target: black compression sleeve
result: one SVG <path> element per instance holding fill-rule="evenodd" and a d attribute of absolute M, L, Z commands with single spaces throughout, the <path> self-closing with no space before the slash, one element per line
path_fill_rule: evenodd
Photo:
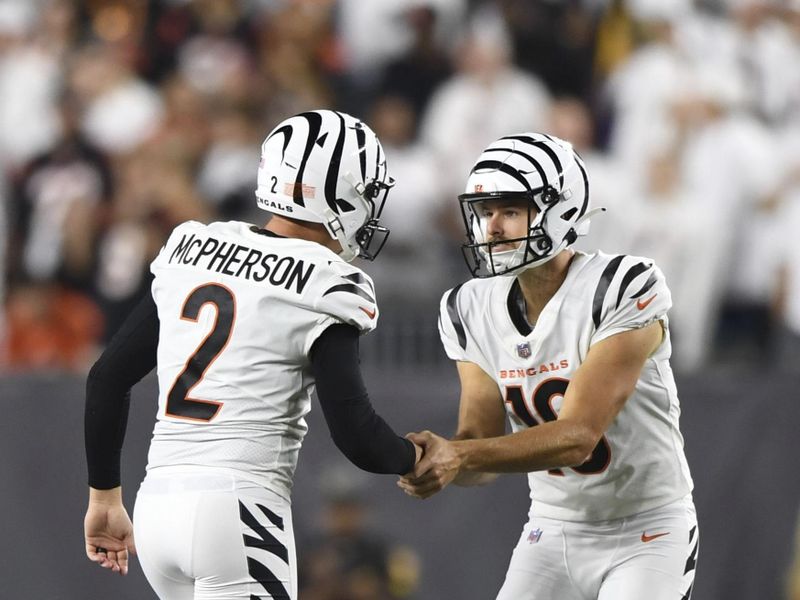
<path fill-rule="evenodd" d="M 158 341 L 159 325 L 156 307 L 150 292 L 133 310 L 90 371 L 87 379 L 84 424 L 89 486 L 99 489 L 109 489 L 120 485 L 120 457 L 126 429 L 131 387 L 140 380 L 155 367 Z"/>
<path fill-rule="evenodd" d="M 415 451 L 412 442 L 396 435 L 389 425 L 375 412 L 370 402 L 360 371 L 358 353 L 359 332 L 353 326 L 338 324 L 327 328 L 314 343 L 311 350 L 311 364 L 316 383 L 317 394 L 334 443 L 353 464 L 369 472 L 403 474 L 410 472 L 415 464 Z"/>

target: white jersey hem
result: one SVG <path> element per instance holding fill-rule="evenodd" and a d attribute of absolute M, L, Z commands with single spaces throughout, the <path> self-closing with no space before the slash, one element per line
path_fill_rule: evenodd
<path fill-rule="evenodd" d="M 631 503 L 625 507 L 617 507 L 618 510 L 577 511 L 559 506 L 555 506 L 534 500 L 529 511 L 529 518 L 540 517 L 563 521 L 578 522 L 596 522 L 618 520 L 649 511 L 658 509 L 691 496 L 692 488 L 679 490 L 674 496 L 656 498 L 646 502 Z"/>
<path fill-rule="evenodd" d="M 257 477 L 250 473 L 234 469 L 219 467 L 213 467 L 186 465 L 172 465 L 168 466 L 148 467 L 145 479 L 149 477 L 160 478 L 175 475 L 207 475 L 211 476 L 216 475 L 225 475 L 253 483 L 273 493 L 287 502 L 291 502 L 291 496 L 290 489 L 280 485 L 276 485 L 275 481 L 268 478 Z"/>

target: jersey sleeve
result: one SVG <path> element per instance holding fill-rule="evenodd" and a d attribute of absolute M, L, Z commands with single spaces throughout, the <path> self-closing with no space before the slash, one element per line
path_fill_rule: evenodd
<path fill-rule="evenodd" d="M 661 321 L 666 328 L 668 324 L 667 312 L 672 306 L 671 295 L 662 272 L 651 259 L 629 256 L 617 256 L 612 259 L 605 268 L 596 287 L 592 304 L 592 316 L 595 330 L 591 340 L 591 345 L 620 332 L 642 328 L 656 321 Z"/>
<path fill-rule="evenodd" d="M 445 352 L 450 359 L 457 361 L 469 361 L 470 359 L 467 355 L 467 339 L 466 332 L 458 304 L 458 298 L 461 285 L 444 292 L 440 304 L 438 324 L 440 336 Z"/>
<path fill-rule="evenodd" d="M 378 317 L 378 309 L 374 285 L 370 277 L 361 270 L 346 263 L 331 262 L 327 274 L 320 280 L 319 287 L 315 288 L 316 298 L 313 309 L 319 314 L 315 326 L 309 331 L 306 341 L 306 351 L 309 351 L 317 337 L 332 324 L 343 323 L 353 326 L 363 335 L 376 328 Z"/>
<path fill-rule="evenodd" d="M 486 373 L 492 373 L 491 365 L 477 344 L 469 326 L 469 318 L 468 305 L 475 302 L 474 296 L 470 296 L 462 284 L 445 292 L 441 300 L 438 325 L 442 343 L 449 358 L 455 361 L 461 361 L 474 363 L 481 367 Z"/>

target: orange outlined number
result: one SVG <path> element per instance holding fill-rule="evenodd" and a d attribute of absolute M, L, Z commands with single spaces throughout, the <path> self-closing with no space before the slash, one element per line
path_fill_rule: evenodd
<path fill-rule="evenodd" d="M 194 421 L 207 422 L 214 418 L 221 407 L 223 403 L 207 400 L 201 400 L 189 397 L 190 392 L 202 379 L 210 366 L 222 352 L 229 342 L 235 319 L 236 307 L 233 291 L 223 285 L 214 283 L 200 286 L 191 292 L 184 303 L 181 313 L 181 319 L 197 322 L 202 307 L 207 304 L 212 304 L 216 310 L 216 317 L 211 330 L 187 361 L 183 369 L 176 378 L 167 396 L 166 415 Z"/>
<path fill-rule="evenodd" d="M 539 418 L 534 417 L 529 410 L 524 399 L 522 386 L 505 386 L 506 397 L 504 401 L 510 404 L 516 416 L 531 428 L 543 422 L 555 421 L 558 416 L 552 405 L 553 397 L 564 395 L 569 383 L 567 379 L 557 377 L 548 379 L 540 383 L 533 394 L 533 405 Z M 590 457 L 582 464 L 571 468 L 576 472 L 585 475 L 599 474 L 606 470 L 609 464 L 611 455 L 610 447 L 604 435 L 594 449 Z M 547 472 L 551 475 L 564 476 L 563 469 L 552 469 Z"/>

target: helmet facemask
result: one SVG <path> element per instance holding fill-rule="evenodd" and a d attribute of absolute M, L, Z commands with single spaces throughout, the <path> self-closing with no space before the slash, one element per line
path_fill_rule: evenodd
<path fill-rule="evenodd" d="M 569 143 L 549 135 L 538 133 L 522 133 L 502 137 L 485 148 L 472 168 L 466 186 L 466 191 L 459 198 L 467 239 L 462 248 L 468 267 L 474 277 L 489 277 L 515 273 L 545 264 L 575 242 L 578 237 L 588 233 L 589 218 L 600 209 L 591 209 L 589 202 L 589 181 L 582 161 Z M 527 207 L 528 215 L 526 234 L 518 238 L 490 241 L 487 230 L 487 222 L 482 218 L 479 210 L 481 203 L 488 201 L 520 202 Z M 498 246 L 516 243 L 515 249 L 505 250 Z"/>
<path fill-rule="evenodd" d="M 339 242 L 342 247 L 341 257 L 348 262 L 356 257 L 371 261 L 375 259 L 387 241 L 389 234 L 389 229 L 379 224 L 380 219 L 389 191 L 395 184 L 395 180 L 391 176 L 385 181 L 374 179 L 364 184 L 357 180 L 350 172 L 344 174 L 344 179 L 352 184 L 358 197 L 364 204 L 367 216 L 366 220 L 362 226 L 358 228 L 354 235 L 347 236 L 339 218 L 331 212 L 329 221 L 326 226 L 331 236 Z"/>
<path fill-rule="evenodd" d="M 474 277 L 492 277 L 530 268 L 543 264 L 555 256 L 553 240 L 544 227 L 550 213 L 558 204 L 560 197 L 556 190 L 550 186 L 529 192 L 496 192 L 463 194 L 459 196 L 461 211 L 467 233 L 468 242 L 461 247 L 469 269 Z M 527 210 L 527 234 L 520 237 L 489 241 L 486 220 L 481 214 L 483 203 L 489 201 L 518 201 L 524 199 Z M 500 245 L 516 244 L 516 249 L 494 250 Z"/>

